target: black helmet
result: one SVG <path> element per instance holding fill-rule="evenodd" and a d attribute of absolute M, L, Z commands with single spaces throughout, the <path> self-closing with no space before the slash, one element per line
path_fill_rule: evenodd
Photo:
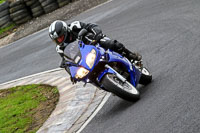
<path fill-rule="evenodd" d="M 65 40 L 67 38 L 68 32 L 67 32 L 69 29 L 67 25 L 64 21 L 58 20 L 55 21 L 50 25 L 49 30 L 49 35 L 52 40 L 56 42 L 57 45 L 61 45 Z"/>

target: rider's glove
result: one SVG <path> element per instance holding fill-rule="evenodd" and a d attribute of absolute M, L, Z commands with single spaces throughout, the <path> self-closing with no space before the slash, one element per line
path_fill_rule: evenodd
<path fill-rule="evenodd" d="M 78 34 L 78 39 L 80 40 L 84 39 L 82 38 L 89 32 L 85 29 L 82 29 Z"/>
<path fill-rule="evenodd" d="M 65 68 L 65 60 L 63 58 L 60 64 L 60 68 Z"/>
<path fill-rule="evenodd" d="M 76 81 L 74 80 L 75 79 L 70 76 L 70 81 L 71 79 L 72 84 L 76 84 Z"/>
<path fill-rule="evenodd" d="M 102 33 L 98 33 L 100 34 L 97 34 L 94 36 L 94 40 L 97 42 L 99 42 L 104 36 Z"/>

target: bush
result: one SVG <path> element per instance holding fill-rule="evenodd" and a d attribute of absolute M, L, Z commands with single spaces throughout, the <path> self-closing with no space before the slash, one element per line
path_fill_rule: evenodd
<path fill-rule="evenodd" d="M 5 1 L 7 0 L 0 0 L 0 4 L 4 2 Z"/>

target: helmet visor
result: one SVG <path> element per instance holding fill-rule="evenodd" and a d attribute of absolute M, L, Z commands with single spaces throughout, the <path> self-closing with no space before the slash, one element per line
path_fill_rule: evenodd
<path fill-rule="evenodd" d="M 54 40 L 56 43 L 57 44 L 59 45 L 64 42 L 65 36 L 63 35 L 59 37 Z"/>
<path fill-rule="evenodd" d="M 59 37 L 58 36 L 57 40 L 60 44 L 61 43 L 64 41 L 64 35 L 63 35 Z"/>

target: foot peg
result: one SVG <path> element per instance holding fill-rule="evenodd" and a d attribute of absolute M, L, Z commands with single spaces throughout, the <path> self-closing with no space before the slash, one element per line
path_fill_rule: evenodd
<path fill-rule="evenodd" d="M 138 68 L 142 68 L 143 67 L 142 60 L 138 61 L 134 61 L 135 66 L 140 67 Z"/>

